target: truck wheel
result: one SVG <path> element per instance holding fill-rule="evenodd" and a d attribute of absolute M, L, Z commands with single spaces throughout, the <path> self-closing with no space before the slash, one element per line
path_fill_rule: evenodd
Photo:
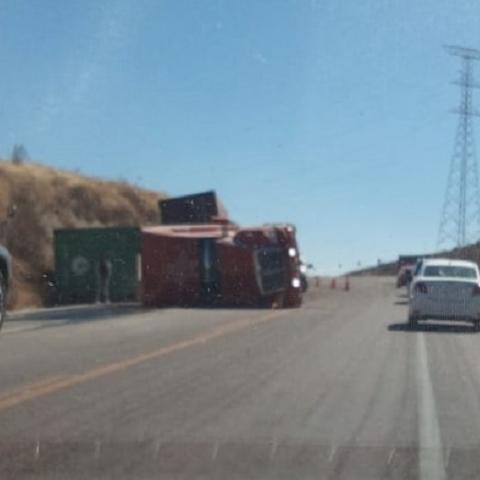
<path fill-rule="evenodd" d="M 302 274 L 300 278 L 301 284 L 301 288 L 303 293 L 305 293 L 308 289 L 309 286 L 307 276 Z"/>
<path fill-rule="evenodd" d="M 6 296 L 7 292 L 6 288 L 5 281 L 0 271 L 0 329 L 1 329 L 5 320 L 6 314 Z"/>
<path fill-rule="evenodd" d="M 281 294 L 277 294 L 273 299 L 270 304 L 270 308 L 275 309 L 280 309 L 285 308 L 285 296 L 282 292 Z"/>

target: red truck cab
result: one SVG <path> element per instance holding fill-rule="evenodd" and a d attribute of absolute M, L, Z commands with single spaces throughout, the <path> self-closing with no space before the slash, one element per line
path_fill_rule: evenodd
<path fill-rule="evenodd" d="M 142 296 L 144 304 L 161 306 L 172 305 L 192 306 L 206 304 L 213 305 L 299 307 L 302 300 L 298 249 L 293 226 L 287 225 L 252 228 L 242 228 L 212 224 L 199 226 L 161 226 L 142 229 Z"/>
<path fill-rule="evenodd" d="M 212 191 L 207 194 L 183 197 L 164 202 L 163 212 L 168 224 L 143 229 L 141 245 L 142 267 L 142 299 L 144 304 L 162 306 L 174 305 L 193 306 L 198 305 L 298 307 L 302 301 L 300 262 L 295 228 L 288 224 L 241 228 L 227 219 L 224 209 L 221 216 L 215 205 L 216 199 Z M 177 219 L 182 222 L 189 221 L 193 223 L 176 224 Z"/>

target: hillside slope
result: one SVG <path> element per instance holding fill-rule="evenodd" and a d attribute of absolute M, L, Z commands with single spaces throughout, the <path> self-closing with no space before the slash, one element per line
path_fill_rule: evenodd
<path fill-rule="evenodd" d="M 475 262 L 480 266 L 480 242 L 478 242 L 473 244 L 453 249 L 448 251 L 444 251 L 428 255 L 437 258 L 445 258 L 467 260 Z M 391 262 L 382 264 L 378 266 L 367 267 L 363 269 L 358 270 L 348 273 L 351 275 L 357 276 L 366 275 L 397 275 L 397 261 L 393 261 Z"/>
<path fill-rule="evenodd" d="M 11 308 L 45 305 L 47 301 L 48 281 L 54 269 L 53 246 L 53 229 L 94 226 L 124 226 L 147 225 L 158 223 L 159 219 L 158 200 L 167 196 L 164 194 L 143 190 L 124 182 L 105 181 L 31 163 L 19 165 L 0 160 L 0 242 L 7 246 L 14 258 L 14 287 L 11 302 Z"/>

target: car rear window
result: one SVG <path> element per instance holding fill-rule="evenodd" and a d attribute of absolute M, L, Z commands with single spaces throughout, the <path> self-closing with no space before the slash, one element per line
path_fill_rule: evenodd
<path fill-rule="evenodd" d="M 470 267 L 452 266 L 427 266 L 424 271 L 424 277 L 449 277 L 468 278 L 472 278 L 472 279 L 477 277 L 477 273 L 475 269 Z"/>

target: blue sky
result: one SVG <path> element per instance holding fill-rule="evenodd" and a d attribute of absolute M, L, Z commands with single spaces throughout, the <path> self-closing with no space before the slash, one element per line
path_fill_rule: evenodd
<path fill-rule="evenodd" d="M 0 59 L 2 67 L 0 86 L 0 154 L 7 157 L 14 143 L 23 143 L 33 159 L 55 166 L 109 178 L 122 179 L 175 195 L 216 188 L 234 219 L 244 225 L 286 220 L 297 224 L 302 252 L 321 272 L 330 273 L 376 262 L 395 258 L 398 253 L 434 250 L 456 122 L 449 110 L 458 103 L 458 91 L 449 82 L 456 77 L 459 61 L 443 52 L 443 44 L 457 44 L 480 48 L 479 0 L 341 0 L 75 0 L 1 0 L 0 5 Z"/>

